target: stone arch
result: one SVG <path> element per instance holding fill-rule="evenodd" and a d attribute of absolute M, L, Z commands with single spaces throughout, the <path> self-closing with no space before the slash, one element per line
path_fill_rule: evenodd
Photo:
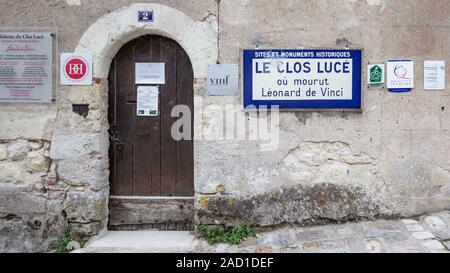
<path fill-rule="evenodd" d="M 92 54 L 93 58 L 93 70 L 94 77 L 101 78 L 107 78 L 111 61 L 119 49 L 127 42 L 140 36 L 147 34 L 154 34 L 164 36 L 172 39 L 179 43 L 187 53 L 192 63 L 195 78 L 202 78 L 206 77 L 207 64 L 216 62 L 218 53 L 217 44 L 217 23 L 213 17 L 208 17 L 212 20 L 199 21 L 195 21 L 180 11 L 164 5 L 152 3 L 138 3 L 123 7 L 100 18 L 92 25 L 86 31 L 81 38 L 74 52 L 87 52 Z M 139 10 L 152 10 L 154 13 L 153 22 L 148 23 L 138 22 L 137 15 Z"/>

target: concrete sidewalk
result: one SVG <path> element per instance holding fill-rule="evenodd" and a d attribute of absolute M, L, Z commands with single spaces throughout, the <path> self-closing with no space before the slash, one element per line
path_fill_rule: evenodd
<path fill-rule="evenodd" d="M 381 220 L 320 226 L 284 228 L 260 233 L 257 238 L 251 238 L 238 245 L 219 244 L 211 245 L 201 239 L 195 238 L 190 232 L 174 231 L 110 231 L 103 237 L 93 241 L 85 248 L 73 252 L 77 253 L 124 252 L 138 252 L 142 253 L 157 252 L 244 252 L 248 253 L 277 252 L 371 252 L 439 252 L 450 253 L 450 211 L 443 211 L 430 215 L 418 217 L 417 219 Z"/>

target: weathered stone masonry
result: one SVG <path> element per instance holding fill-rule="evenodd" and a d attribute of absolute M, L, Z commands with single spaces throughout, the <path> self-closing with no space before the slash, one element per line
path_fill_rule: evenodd
<path fill-rule="evenodd" d="M 203 105 L 241 105 L 240 97 L 208 97 L 205 90 L 206 66 L 211 63 L 239 63 L 239 48 L 327 48 L 364 47 L 364 61 L 381 61 L 394 58 L 415 60 L 415 89 L 409 94 L 390 94 L 383 88 L 363 88 L 363 108 L 361 113 L 347 112 L 285 112 L 280 115 L 280 148 L 274 151 L 260 152 L 260 143 L 253 141 L 221 140 L 195 140 L 195 178 L 197 219 L 203 222 L 245 223 L 266 226 L 281 224 L 345 220 L 365 218 L 407 216 L 450 208 L 450 90 L 432 92 L 423 90 L 423 59 L 444 59 L 447 63 L 447 79 L 450 56 L 450 7 L 446 0 L 374 0 L 306 1 L 182 1 L 158 1 L 154 4 L 139 4 L 129 0 L 99 1 L 51 1 L 39 0 L 29 9 L 29 1 L 7 1 L 9 13 L 0 18 L 0 26 L 58 27 L 58 52 L 89 51 L 94 57 L 94 82 L 93 86 L 75 87 L 58 86 L 57 101 L 51 104 L 21 104 L 1 103 L 0 108 L 0 251 L 46 251 L 54 246 L 58 237 L 69 227 L 79 239 L 84 240 L 105 230 L 108 219 L 109 176 L 108 155 L 108 88 L 107 77 L 111 60 L 124 43 L 143 34 L 159 34 L 175 40 L 187 51 L 193 65 L 195 101 L 195 135 L 207 136 L 217 123 L 216 116 L 199 113 Z M 154 9 L 155 21 L 150 24 L 137 23 L 135 14 L 138 9 Z M 73 104 L 88 104 L 89 110 L 85 117 L 73 111 Z M 256 119 L 255 115 L 240 113 L 246 119 Z M 30 18 L 26 23 L 19 18 Z"/>

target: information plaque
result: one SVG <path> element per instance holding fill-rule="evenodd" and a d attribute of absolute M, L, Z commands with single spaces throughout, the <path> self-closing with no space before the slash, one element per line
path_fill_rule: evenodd
<path fill-rule="evenodd" d="M 0 32 L 0 102 L 5 101 L 46 102 L 51 102 L 53 95 L 53 85 L 52 80 L 53 72 L 52 68 L 53 58 L 52 34 L 49 32 Z"/>

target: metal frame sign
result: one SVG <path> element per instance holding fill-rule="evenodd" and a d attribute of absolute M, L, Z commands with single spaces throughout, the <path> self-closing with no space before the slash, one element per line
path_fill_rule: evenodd
<path fill-rule="evenodd" d="M 414 87 L 414 61 L 410 60 L 387 60 L 387 67 L 386 71 L 387 77 L 387 87 L 390 92 L 410 92 Z"/>
<path fill-rule="evenodd" d="M 153 11 L 138 11 L 138 21 L 141 22 L 153 22 Z"/>
<path fill-rule="evenodd" d="M 165 63 L 135 63 L 135 83 L 138 84 L 165 84 Z"/>
<path fill-rule="evenodd" d="M 278 107 L 282 109 L 361 109 L 361 75 L 362 49 L 350 49 L 346 50 L 336 49 L 306 49 L 298 50 L 290 49 L 286 50 L 280 49 L 251 49 L 242 51 L 243 67 L 243 103 L 245 109 L 265 107 Z"/>
<path fill-rule="evenodd" d="M 61 53 L 60 62 L 60 81 L 61 85 L 92 85 L 92 55 L 85 53 Z"/>
<path fill-rule="evenodd" d="M 207 74 L 207 94 L 211 96 L 236 96 L 238 89 L 238 64 L 212 64 L 208 65 Z"/>
<path fill-rule="evenodd" d="M 51 102 L 53 97 L 53 38 L 51 32 L 0 32 L 0 102 Z"/>
<path fill-rule="evenodd" d="M 378 63 L 376 64 L 368 64 L 367 69 L 367 83 L 370 85 L 383 84 L 385 81 L 385 67 L 384 63 Z"/>

